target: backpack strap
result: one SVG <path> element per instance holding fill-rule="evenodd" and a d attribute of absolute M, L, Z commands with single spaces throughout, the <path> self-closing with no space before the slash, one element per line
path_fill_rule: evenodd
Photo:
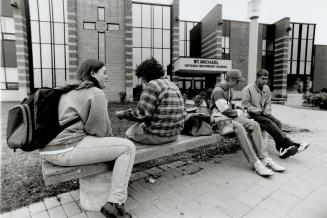
<path fill-rule="evenodd" d="M 78 122 L 78 121 L 82 121 L 81 120 L 80 118 L 75 118 L 77 119 L 72 120 L 65 124 L 66 125 L 61 126 L 62 131 L 63 130 L 72 125 Z"/>

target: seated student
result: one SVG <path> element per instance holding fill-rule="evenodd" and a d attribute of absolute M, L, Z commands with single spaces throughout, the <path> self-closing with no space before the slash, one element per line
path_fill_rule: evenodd
<path fill-rule="evenodd" d="M 278 172 L 285 171 L 285 168 L 276 163 L 268 156 L 267 147 L 263 141 L 260 127 L 258 123 L 245 117 L 246 116 L 241 116 L 240 110 L 244 110 L 242 106 L 237 106 L 231 102 L 232 98 L 232 88 L 237 86 L 240 81 L 244 81 L 244 78 L 241 77 L 241 72 L 236 69 L 232 69 L 226 73 L 226 78 L 220 83 L 216 85 L 211 95 L 210 108 L 210 114 L 219 113 L 232 119 L 233 128 L 237 138 L 242 148 L 243 152 L 245 156 L 249 162 L 254 168 L 255 172 L 262 176 L 269 176 L 273 175 L 272 169 L 273 170 Z M 254 147 L 253 149 L 252 144 Z"/>
<path fill-rule="evenodd" d="M 129 128 L 126 133 L 127 138 L 143 144 L 161 144 L 175 141 L 183 129 L 185 116 L 184 102 L 183 97 L 179 89 L 175 84 L 164 77 L 164 72 L 162 67 L 153 57 L 141 63 L 136 70 L 136 76 L 142 79 L 142 83 L 144 84 L 144 89 L 140 97 L 137 108 L 124 111 L 118 111 L 114 114 L 120 119 L 124 118 L 128 120 L 138 122 Z"/>
<path fill-rule="evenodd" d="M 300 144 L 294 142 L 289 138 L 286 135 L 281 129 L 282 125 L 280 121 L 271 114 L 271 93 L 269 88 L 267 85 L 269 73 L 266 69 L 262 69 L 257 72 L 257 78 L 255 83 L 247 85 L 242 91 L 242 105 L 247 108 L 249 114 L 253 119 L 259 123 L 260 127 L 269 133 L 273 138 L 275 142 L 275 146 L 281 158 L 287 158 L 295 154 L 299 151 L 302 151 L 307 148 L 309 144 L 306 142 Z"/>
<path fill-rule="evenodd" d="M 134 162 L 135 154 L 135 146 L 133 142 L 128 139 L 113 137 L 112 130 L 107 109 L 107 98 L 102 90 L 105 86 L 105 82 L 108 78 L 105 64 L 98 60 L 89 59 L 84 61 L 77 71 L 76 77 L 79 81 L 76 85 L 75 89 L 65 94 L 60 98 L 58 111 L 60 124 L 63 125 L 80 117 L 80 121 L 68 127 L 64 130 L 44 148 L 40 150 L 40 154 L 51 163 L 60 166 L 73 166 L 112 161 L 115 160 L 111 182 L 111 190 L 107 202 L 101 209 L 101 213 L 107 217 L 131 217 L 131 214 L 125 211 L 123 203 L 127 201 L 127 188 Z"/>

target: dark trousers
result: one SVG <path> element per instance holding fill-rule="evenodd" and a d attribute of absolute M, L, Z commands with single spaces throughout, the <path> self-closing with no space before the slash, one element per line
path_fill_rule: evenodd
<path fill-rule="evenodd" d="M 261 128 L 268 132 L 273 138 L 275 142 L 275 143 L 276 148 L 279 152 L 280 148 L 287 148 L 293 145 L 294 142 L 290 140 L 282 130 L 281 131 L 282 126 L 281 122 L 278 119 L 271 115 L 263 115 L 251 114 L 251 116 L 254 120 L 258 122 Z"/>

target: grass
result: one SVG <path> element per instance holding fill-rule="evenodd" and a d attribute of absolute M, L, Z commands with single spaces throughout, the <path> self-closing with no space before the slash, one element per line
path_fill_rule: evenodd
<path fill-rule="evenodd" d="M 23 152 L 18 149 L 15 153 L 6 145 L 5 136 L 5 132 L 7 113 L 8 109 L 15 104 L 10 103 L 4 103 L 1 107 L 1 137 L 1 190 L 0 213 L 2 213 L 16 209 L 44 199 L 45 198 L 58 195 L 58 194 L 74 190 L 79 188 L 78 181 L 76 180 L 65 182 L 58 184 L 49 186 L 45 186 L 43 181 L 39 154 L 37 151 L 31 152 Z M 135 172 L 141 171 L 147 168 L 178 160 L 207 161 L 214 157 L 222 155 L 226 153 L 235 153 L 239 148 L 235 138 L 224 138 L 217 144 L 207 146 L 193 150 L 162 158 L 144 163 L 139 164 L 132 169 Z M 126 131 L 132 124 L 132 122 L 125 120 L 118 120 L 113 113 L 118 110 L 121 110 L 136 106 L 135 103 L 119 104 L 115 103 L 109 105 L 108 109 L 114 135 L 117 136 L 123 137 Z"/>

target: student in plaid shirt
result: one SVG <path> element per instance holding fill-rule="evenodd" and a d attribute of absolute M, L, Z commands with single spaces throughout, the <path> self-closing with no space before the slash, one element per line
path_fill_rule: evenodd
<path fill-rule="evenodd" d="M 164 77 L 164 72 L 162 66 L 153 58 L 143 61 L 136 71 L 136 77 L 141 78 L 144 88 L 142 92 L 136 109 L 129 109 L 125 111 L 119 111 L 114 114 L 120 119 L 124 118 L 128 120 L 138 122 L 132 126 L 127 130 L 126 135 L 131 140 L 144 144 L 161 144 L 173 141 L 175 141 L 183 129 L 185 116 L 184 101 L 179 89 L 175 84 Z"/>

